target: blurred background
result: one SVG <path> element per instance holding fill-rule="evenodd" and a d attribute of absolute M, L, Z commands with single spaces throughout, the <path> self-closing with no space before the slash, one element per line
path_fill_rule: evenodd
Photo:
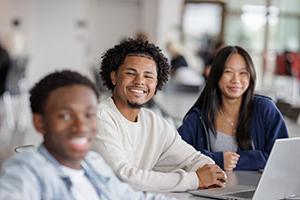
<path fill-rule="evenodd" d="M 0 107 L 0 166 L 4 159 L 18 151 L 39 143 L 41 138 L 32 127 L 28 99 L 28 89 L 37 81 L 50 72 L 61 69 L 71 69 L 81 72 L 97 82 L 103 98 L 110 94 L 101 84 L 101 80 L 98 74 L 102 52 L 128 37 L 148 39 L 160 47 L 169 59 L 172 66 L 172 71 L 169 83 L 156 96 L 150 107 L 170 120 L 175 127 L 179 126 L 185 113 L 194 102 L 203 88 L 213 58 L 218 49 L 225 45 L 240 45 L 250 53 L 254 61 L 258 79 L 256 89 L 256 93 L 271 96 L 284 115 L 291 137 L 300 136 L 300 89 L 299 84 L 300 72 L 300 0 L 162 0 L 0 0 L 0 70 L 1 74 Z"/>

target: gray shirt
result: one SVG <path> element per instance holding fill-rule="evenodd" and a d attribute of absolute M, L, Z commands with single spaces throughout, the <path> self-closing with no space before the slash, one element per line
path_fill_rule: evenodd
<path fill-rule="evenodd" d="M 219 131 L 218 130 L 215 136 L 212 131 L 209 131 L 209 134 L 211 146 L 211 150 L 214 152 L 220 152 L 229 151 L 236 152 L 238 147 L 237 145 L 236 138 L 235 136 L 228 135 Z"/>

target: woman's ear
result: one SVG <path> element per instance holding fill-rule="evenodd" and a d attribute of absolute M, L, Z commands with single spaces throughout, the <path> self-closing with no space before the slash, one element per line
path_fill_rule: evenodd
<path fill-rule="evenodd" d="M 40 114 L 35 114 L 37 113 L 33 114 L 33 122 L 34 126 L 39 133 L 44 134 L 45 134 L 45 126 L 44 117 Z"/>
<path fill-rule="evenodd" d="M 113 85 L 116 85 L 116 71 L 112 71 L 110 74 L 111 81 Z"/>

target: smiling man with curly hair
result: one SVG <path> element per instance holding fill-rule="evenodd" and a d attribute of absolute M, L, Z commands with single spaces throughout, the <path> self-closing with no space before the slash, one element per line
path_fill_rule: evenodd
<path fill-rule="evenodd" d="M 93 147 L 97 152 L 101 153 L 104 158 L 111 166 L 120 179 L 131 184 L 135 189 L 146 191 L 182 191 L 215 185 L 222 186 L 226 178 L 224 173 L 218 166 L 214 164 L 213 160 L 197 151 L 182 140 L 175 128 L 171 126 L 168 122 L 148 109 L 143 107 L 167 81 L 170 67 L 167 60 L 158 47 L 148 41 L 128 39 L 110 49 L 102 56 L 101 71 L 101 75 L 106 86 L 112 90 L 112 97 L 101 103 L 98 115 L 101 125 L 95 141 Z"/>

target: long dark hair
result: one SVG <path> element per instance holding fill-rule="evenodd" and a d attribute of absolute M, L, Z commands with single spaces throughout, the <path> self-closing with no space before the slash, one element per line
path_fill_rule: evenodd
<path fill-rule="evenodd" d="M 238 146 L 241 150 L 246 150 L 251 149 L 251 141 L 249 128 L 250 124 L 250 120 L 252 112 L 252 102 L 254 91 L 256 79 L 256 75 L 254 67 L 253 62 L 249 54 L 242 48 L 238 46 L 227 46 L 220 50 L 216 56 L 212 64 L 211 70 L 204 89 L 200 96 L 190 110 L 196 107 L 202 110 L 209 129 L 216 133 L 215 126 L 215 122 L 218 112 L 222 105 L 221 91 L 219 87 L 219 81 L 224 71 L 226 62 L 231 55 L 237 53 L 243 57 L 246 63 L 248 72 L 250 73 L 250 79 L 249 86 L 243 95 L 239 113 L 239 117 L 237 126 L 237 130 L 236 138 Z"/>

